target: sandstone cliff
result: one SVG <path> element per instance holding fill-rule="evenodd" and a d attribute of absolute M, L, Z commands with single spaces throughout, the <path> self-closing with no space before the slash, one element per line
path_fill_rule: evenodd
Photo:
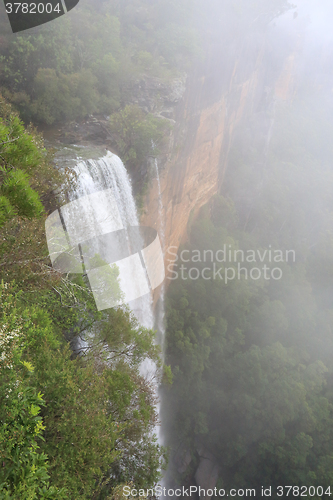
<path fill-rule="evenodd" d="M 293 77 L 296 65 L 296 54 L 300 51 L 299 43 L 291 46 L 287 51 L 286 57 L 275 67 L 267 69 L 267 60 L 275 49 L 271 46 L 269 32 L 249 36 L 230 52 L 230 47 L 218 46 L 209 46 L 204 61 L 187 79 L 185 93 L 176 110 L 176 125 L 171 138 L 171 153 L 160 169 L 160 179 L 161 201 L 159 197 L 159 188 L 157 178 L 153 180 L 146 200 L 145 213 L 142 219 L 142 223 L 158 228 L 163 227 L 167 280 L 170 273 L 167 268 L 170 262 L 167 248 L 178 247 L 187 237 L 188 222 L 194 218 L 201 207 L 205 204 L 218 192 L 228 165 L 229 154 L 234 132 L 238 124 L 247 116 L 276 98 L 285 100 L 292 96 L 294 89 L 294 81 Z M 159 209 L 162 200 L 162 219 Z"/>

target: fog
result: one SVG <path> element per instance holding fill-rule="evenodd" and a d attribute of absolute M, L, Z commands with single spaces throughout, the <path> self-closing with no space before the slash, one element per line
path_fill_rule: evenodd
<path fill-rule="evenodd" d="M 163 392 L 162 413 L 167 444 L 171 447 L 170 463 L 165 482 L 172 497 L 175 490 L 185 484 L 193 498 L 217 497 L 229 494 L 241 499 L 246 488 L 253 488 L 257 496 L 264 497 L 261 486 L 267 487 L 266 496 L 288 496 L 283 484 L 295 486 L 290 492 L 297 497 L 301 485 L 305 496 L 330 494 L 326 472 L 329 461 L 323 435 L 317 426 L 320 420 L 330 426 L 331 361 L 333 353 L 332 322 L 333 276 L 332 243 L 332 84 L 332 36 L 333 6 L 328 2 L 303 1 L 277 15 L 283 3 L 252 4 L 237 2 L 211 4 L 212 17 L 206 16 L 203 33 L 207 44 L 200 74 L 204 81 L 200 96 L 200 109 L 206 109 L 215 102 L 228 103 L 224 124 L 229 134 L 222 148 L 219 177 L 221 186 L 217 196 L 211 199 L 188 229 L 189 239 L 182 245 L 174 266 L 167 299 L 166 362 L 170 364 L 174 375 L 173 387 Z M 296 262 L 268 258 L 270 250 L 295 250 Z M 200 259 L 210 249 L 215 252 L 213 261 Z M 232 252 L 237 248 L 238 260 L 228 258 L 226 248 Z M 267 256 L 261 259 L 254 255 L 258 248 Z M 217 140 L 212 125 L 210 140 Z M 313 382 L 307 388 L 308 374 Z"/>
<path fill-rule="evenodd" d="M 69 491 L 68 498 L 103 498 L 176 497 L 198 500 L 229 497 L 330 498 L 333 492 L 333 5 L 331 1 L 300 0 L 293 6 L 285 0 L 82 0 L 70 12 L 34 28 L 12 34 L 5 11 L 1 8 L 0 65 L 1 114 L 0 195 L 1 258 L 0 279 L 20 289 L 22 317 L 31 317 L 25 347 L 18 352 L 12 378 L 20 383 L 22 359 L 38 367 L 30 382 L 33 392 L 45 391 L 46 406 L 42 413 L 47 429 L 41 451 L 50 457 L 50 482 Z M 113 190 L 131 216 L 123 219 L 124 227 L 141 224 L 156 229 L 164 252 L 166 279 L 154 292 L 148 282 L 135 309 L 139 324 L 125 307 L 111 308 L 109 300 L 97 311 L 85 273 L 75 277 L 55 274 L 47 255 L 43 218 L 61 208 L 58 194 L 74 172 L 83 183 L 88 166 L 91 192 Z M 98 341 L 87 364 L 70 356 L 66 341 L 87 321 Z M 158 405 L 156 386 L 143 378 L 142 362 L 158 366 L 158 352 L 164 369 L 153 374 L 159 384 Z M 5 374 L 0 366 L 2 406 L 17 404 Z M 32 347 L 31 331 L 40 320 L 45 347 Z M 133 275 L 124 267 L 128 297 L 134 297 Z M 25 332 L 13 301 L 10 318 Z M 89 407 L 96 420 L 93 442 L 85 438 L 91 434 Z M 69 401 L 80 401 L 81 386 L 88 399 L 68 410 Z M 105 362 L 103 347 L 113 353 L 112 363 Z M 158 444 L 154 438 L 158 419 L 162 422 Z M 53 373 L 65 380 L 60 393 Z M 29 210 L 20 202 L 30 192 Z M 162 469 L 164 452 L 169 456 L 168 467 Z M 101 380 L 99 399 L 93 393 Z M 47 136 L 48 155 L 41 142 Z M 73 381 L 76 373 L 82 374 L 82 381 Z M 0 309 L 3 324 L 8 316 Z"/>

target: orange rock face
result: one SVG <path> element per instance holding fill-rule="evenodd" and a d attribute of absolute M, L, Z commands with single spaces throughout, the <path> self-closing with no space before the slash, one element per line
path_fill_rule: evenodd
<path fill-rule="evenodd" d="M 142 218 L 142 223 L 154 227 L 164 234 L 164 252 L 168 258 L 167 248 L 174 247 L 171 252 L 176 253 L 180 243 L 186 240 L 189 219 L 193 220 L 202 206 L 208 202 L 218 191 L 228 165 L 228 158 L 234 132 L 237 125 L 245 116 L 253 112 L 255 106 L 263 93 L 262 73 L 263 59 L 266 48 L 266 39 L 261 39 L 253 51 L 250 71 L 244 72 L 244 61 L 236 60 L 230 69 L 227 85 L 224 81 L 224 88 L 219 89 L 218 76 L 214 82 L 214 96 L 209 96 L 209 87 L 212 83 L 207 76 L 189 77 L 183 101 L 178 107 L 177 126 L 173 136 L 175 144 L 171 156 L 160 173 L 161 200 L 157 179 L 153 180 L 145 204 L 145 214 Z M 278 97 L 286 98 L 292 81 L 293 57 L 292 53 L 282 70 L 273 92 Z M 169 278 L 171 268 L 170 261 L 166 261 L 166 287 L 170 282 Z M 155 295 L 159 294 L 158 288 Z"/>

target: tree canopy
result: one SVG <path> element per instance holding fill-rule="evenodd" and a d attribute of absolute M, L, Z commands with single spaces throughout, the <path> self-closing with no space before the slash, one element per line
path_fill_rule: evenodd
<path fill-rule="evenodd" d="M 200 460 L 200 448 L 211 453 L 219 469 L 218 486 L 228 489 L 239 485 L 260 489 L 262 485 L 328 486 L 331 482 L 332 444 L 332 311 L 332 212 L 331 195 L 333 180 L 330 162 L 332 147 L 326 136 L 332 133 L 329 110 L 318 98 L 305 105 L 302 92 L 290 107 L 276 104 L 275 122 L 268 150 L 263 150 L 262 134 L 258 121 L 263 115 L 254 116 L 240 126 L 235 134 L 227 172 L 221 192 L 206 206 L 191 227 L 189 241 L 180 249 L 173 276 L 168 294 L 166 362 L 171 365 L 174 383 L 164 394 L 162 410 L 172 453 L 170 475 L 176 484 L 193 484 L 195 472 Z M 185 471 L 179 473 L 179 455 L 190 451 L 192 459 Z M 279 280 L 264 276 L 263 265 L 280 269 Z M 256 260 L 246 259 L 247 251 L 256 253 Z M 220 250 L 225 248 L 226 259 L 222 262 Z M 290 259 L 286 258 L 285 250 L 293 250 Z M 251 268 L 260 268 L 254 274 L 250 277 Z M 226 273 L 235 279 L 225 280 Z M 180 264 L 186 268 L 181 276 Z M 210 251 L 204 260 L 204 250 Z"/>

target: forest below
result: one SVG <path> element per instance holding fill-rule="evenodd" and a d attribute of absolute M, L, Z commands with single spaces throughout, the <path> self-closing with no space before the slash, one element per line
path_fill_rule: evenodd
<path fill-rule="evenodd" d="M 171 281 L 167 306 L 166 362 L 172 366 L 173 386 L 163 391 L 163 409 L 167 441 L 171 449 L 170 483 L 174 486 L 195 484 L 194 477 L 202 456 L 208 456 L 218 468 L 217 488 L 255 488 L 258 494 L 262 487 L 273 486 L 272 498 L 277 498 L 277 486 L 291 485 L 295 487 L 290 493 L 294 498 L 300 494 L 300 488 L 313 486 L 315 490 L 303 490 L 304 497 L 329 498 L 332 493 L 333 401 L 332 329 L 333 255 L 332 210 L 333 174 L 331 161 L 333 153 L 330 137 L 333 132 L 331 119 L 332 101 L 309 93 L 307 81 L 292 104 L 276 103 L 274 110 L 256 113 L 239 127 L 235 135 L 228 167 L 220 194 L 201 210 L 200 217 L 191 224 L 189 241 L 179 251 L 177 265 L 178 278 Z M 272 280 L 270 273 L 251 272 L 252 268 L 264 267 L 281 269 Z M 225 263 L 217 251 L 227 248 Z M 254 250 L 261 258 L 244 258 Z M 181 262 L 186 267 L 181 278 L 179 270 Z M 264 131 L 271 135 L 268 147 Z M 286 259 L 285 250 L 292 250 L 291 257 Z M 187 467 L 179 467 L 187 456 Z M 268 125 L 274 116 L 273 130 Z M 231 278 L 226 282 L 223 270 Z M 239 249 L 238 260 L 232 256 Z M 269 255 L 280 256 L 275 261 Z M 222 275 L 215 273 L 222 267 Z"/>

